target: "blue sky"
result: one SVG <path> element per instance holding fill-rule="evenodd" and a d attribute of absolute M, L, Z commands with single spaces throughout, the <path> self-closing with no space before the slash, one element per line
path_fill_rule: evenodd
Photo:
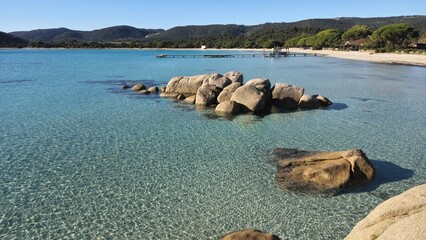
<path fill-rule="evenodd" d="M 13 31 L 63 27 L 78 30 L 90 30 L 119 25 L 129 25 L 140 28 L 159 28 L 168 29 L 175 26 L 215 24 L 238 24 L 253 25 L 268 22 L 292 22 L 305 19 L 315 18 L 393 16 L 408 15 L 426 15 L 426 0 L 405 1 L 401 0 L 359 0 L 355 1 L 333 0 L 312 1 L 308 0 L 301 1 L 273 0 L 266 1 L 254 0 L 237 1 L 233 0 L 212 0 L 208 1 L 182 0 L 139 0 L 11 0 L 0 0 L 0 31 L 9 32 Z"/>

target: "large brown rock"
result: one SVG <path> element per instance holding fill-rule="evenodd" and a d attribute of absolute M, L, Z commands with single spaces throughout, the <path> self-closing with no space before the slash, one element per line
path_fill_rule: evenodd
<path fill-rule="evenodd" d="M 253 85 L 248 85 L 246 84 L 239 88 L 232 94 L 231 101 L 234 101 L 240 104 L 242 109 L 241 110 L 245 112 L 261 112 L 265 110 L 267 100 L 267 96 L 264 92 Z"/>
<path fill-rule="evenodd" d="M 243 85 L 239 82 L 235 82 L 224 88 L 222 92 L 219 95 L 217 99 L 218 103 L 222 103 L 223 102 L 228 101 L 231 99 L 232 95 L 236 90 L 237 89 Z"/>
<path fill-rule="evenodd" d="M 276 83 L 274 87 L 273 87 L 271 91 L 272 93 L 272 102 L 276 107 L 281 108 L 292 109 L 296 109 L 298 105 L 300 98 L 303 96 L 304 92 L 304 88 L 296 86 L 294 86 L 284 83 Z"/>
<path fill-rule="evenodd" d="M 238 82 L 242 84 L 243 82 L 243 74 L 235 71 L 232 71 L 225 73 L 224 76 L 230 79 L 233 83 Z"/>
<path fill-rule="evenodd" d="M 278 148 L 274 149 L 274 153 L 278 159 L 276 181 L 280 187 L 291 190 L 302 192 L 335 193 L 347 186 L 361 185 L 372 180 L 375 174 L 375 169 L 362 151 L 358 149 L 353 149 L 344 151 L 330 152 L 308 152 L 295 149 Z"/>
<path fill-rule="evenodd" d="M 195 100 L 195 104 L 205 106 L 210 106 L 217 103 L 217 97 L 222 89 L 213 84 L 205 83 L 198 89 Z"/>
<path fill-rule="evenodd" d="M 181 93 L 190 95 L 194 95 L 196 94 L 198 89 L 200 88 L 204 81 L 209 75 L 205 74 L 204 75 L 188 76 L 178 76 L 171 79 L 168 83 L 165 90 L 166 93 Z"/>
<path fill-rule="evenodd" d="M 240 230 L 232 232 L 220 238 L 220 240 L 279 240 L 281 239 L 277 236 L 270 233 L 265 233 L 258 230 L 250 229 L 243 229 L 245 230 Z"/>
<path fill-rule="evenodd" d="M 424 184 L 413 188 L 395 197 L 391 198 L 377 206 L 376 208 L 355 226 L 345 240 L 357 240 L 361 239 L 370 240 L 399 240 L 403 239 L 416 240 L 422 240 L 426 239 L 426 184 Z"/>

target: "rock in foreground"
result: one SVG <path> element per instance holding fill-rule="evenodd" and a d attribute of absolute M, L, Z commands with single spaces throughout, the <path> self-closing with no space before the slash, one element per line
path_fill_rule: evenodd
<path fill-rule="evenodd" d="M 220 240 L 279 240 L 281 239 L 277 236 L 269 233 L 265 233 L 258 230 L 250 229 L 244 229 L 246 230 L 241 230 L 233 232 L 230 233 L 220 238 Z"/>
<path fill-rule="evenodd" d="M 324 193 L 335 193 L 348 186 L 359 185 L 363 184 L 372 180 L 376 171 L 366 156 L 361 150 L 355 149 L 333 152 L 314 152 L 300 151 L 296 149 L 276 148 L 273 152 L 278 160 L 277 168 L 276 181 L 280 187 L 291 190 L 301 192 Z"/>
<path fill-rule="evenodd" d="M 398 240 L 403 239 L 418 240 L 422 240 L 426 239 L 426 184 L 424 184 L 413 188 L 395 197 L 391 198 L 377 206 L 368 216 L 359 222 L 345 239 L 346 240 L 356 240 L 360 239 L 371 240 L 388 240 L 393 239 Z"/>

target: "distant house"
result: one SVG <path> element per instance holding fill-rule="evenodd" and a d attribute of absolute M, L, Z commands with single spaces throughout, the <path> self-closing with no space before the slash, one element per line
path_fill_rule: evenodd
<path fill-rule="evenodd" d="M 426 49 L 426 43 L 414 43 L 412 46 L 413 48 L 420 49 Z"/>
<path fill-rule="evenodd" d="M 202 45 L 201 48 L 202 49 L 207 49 L 207 46 L 206 45 Z"/>
<path fill-rule="evenodd" d="M 367 42 L 368 38 L 360 38 L 362 39 L 350 40 L 345 43 L 345 46 L 349 46 L 348 47 L 352 46 L 357 47 L 361 47 Z"/>

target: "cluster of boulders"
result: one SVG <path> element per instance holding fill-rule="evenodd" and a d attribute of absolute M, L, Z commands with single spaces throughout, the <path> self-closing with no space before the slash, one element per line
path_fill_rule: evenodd
<path fill-rule="evenodd" d="M 215 73 L 191 76 L 180 76 L 172 78 L 168 83 L 165 90 L 160 96 L 175 98 L 190 103 L 203 106 L 215 106 L 217 112 L 229 113 L 234 114 L 243 112 L 265 113 L 270 112 L 272 106 L 285 109 L 309 109 L 322 107 L 330 105 L 332 102 L 325 97 L 320 95 L 314 95 L 312 96 L 304 94 L 304 88 L 283 83 L 278 83 L 272 86 L 269 80 L 265 78 L 258 78 L 250 80 L 244 84 L 243 81 L 243 74 L 232 71 L 223 75 Z"/>
<path fill-rule="evenodd" d="M 352 149 L 343 151 L 329 152 L 319 152 L 301 151 L 296 149 L 282 148 L 275 148 L 273 151 L 277 164 L 276 182 L 280 187 L 298 192 L 317 193 L 324 193 L 333 194 L 348 186 L 358 186 L 366 183 L 372 180 L 375 175 L 375 169 L 363 151 L 358 149 Z"/>

